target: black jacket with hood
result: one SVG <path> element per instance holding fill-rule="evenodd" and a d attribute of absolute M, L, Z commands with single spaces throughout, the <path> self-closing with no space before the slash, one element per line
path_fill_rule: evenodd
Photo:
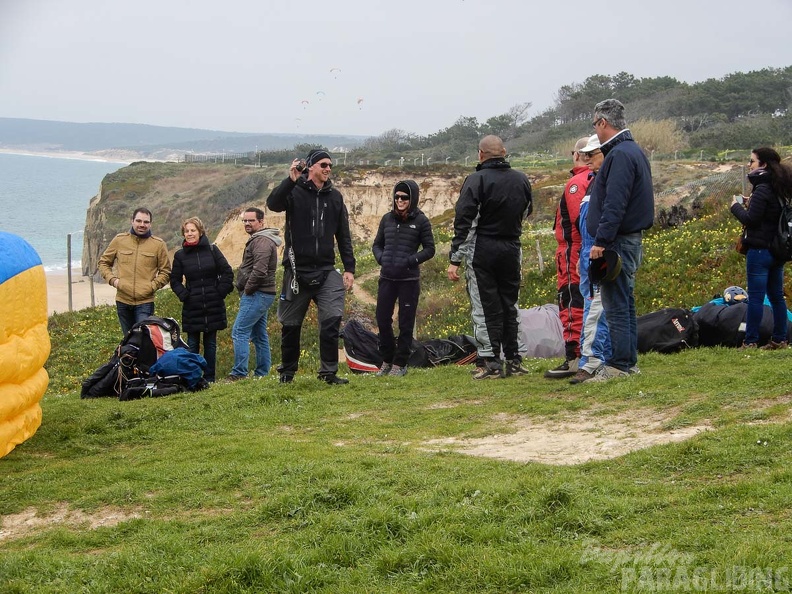
<path fill-rule="evenodd" d="M 332 270 L 335 266 L 335 241 L 337 243 L 344 270 L 354 274 L 356 262 L 353 251 L 348 212 L 341 195 L 329 179 L 320 190 L 310 179 L 306 170 L 295 182 L 288 177 L 281 182 L 271 193 L 267 199 L 267 207 L 274 212 L 286 212 L 285 233 L 285 247 L 283 259 L 284 266 L 288 266 L 290 246 L 294 251 L 297 269 L 302 271 L 321 270 Z"/>
<path fill-rule="evenodd" d="M 778 224 L 781 213 L 781 205 L 771 185 L 772 172 L 764 168 L 760 168 L 750 172 L 747 177 L 753 188 L 747 207 L 740 204 L 732 204 L 730 209 L 733 215 L 744 225 L 743 238 L 743 245 L 749 248 L 760 249 L 766 249 L 778 231 Z"/>
<path fill-rule="evenodd" d="M 197 245 L 187 245 L 183 243 L 183 247 L 175 253 L 170 279 L 170 287 L 182 303 L 182 330 L 188 333 L 221 330 L 227 327 L 226 307 L 224 299 L 233 289 L 233 271 L 220 250 L 210 243 L 206 235 L 202 235 Z"/>
<path fill-rule="evenodd" d="M 418 208 L 419 188 L 414 180 L 404 180 L 396 184 L 391 195 L 391 210 L 382 217 L 372 248 L 375 259 L 381 267 L 380 277 L 390 280 L 418 280 L 420 275 L 419 265 L 433 257 L 435 253 L 435 247 L 431 223 L 424 213 Z M 395 194 L 398 190 L 410 195 L 410 205 L 405 217 L 401 216 L 396 209 Z"/>

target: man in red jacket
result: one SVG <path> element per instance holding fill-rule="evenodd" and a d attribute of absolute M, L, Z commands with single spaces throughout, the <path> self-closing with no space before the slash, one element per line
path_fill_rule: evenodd
<path fill-rule="evenodd" d="M 585 195 L 589 182 L 589 171 L 585 157 L 580 151 L 587 145 L 588 136 L 577 141 L 572 152 L 573 161 L 572 176 L 566 185 L 557 210 L 554 231 L 558 245 L 555 256 L 557 271 L 557 297 L 565 347 L 565 361 L 557 367 L 545 372 L 545 378 L 564 378 L 576 375 L 580 353 L 580 337 L 583 314 L 583 298 L 579 289 L 578 261 L 581 243 L 578 221 L 581 201 Z"/>

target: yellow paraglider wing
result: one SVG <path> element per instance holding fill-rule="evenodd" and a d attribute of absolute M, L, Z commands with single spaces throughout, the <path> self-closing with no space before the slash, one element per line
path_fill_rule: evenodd
<path fill-rule="evenodd" d="M 50 341 L 47 328 L 47 298 L 45 273 L 38 254 L 23 238 L 0 231 L 0 349 L 0 457 L 9 453 L 12 449 L 32 436 L 41 424 L 41 409 L 39 403 L 48 385 L 48 376 L 44 366 L 50 352 Z"/>

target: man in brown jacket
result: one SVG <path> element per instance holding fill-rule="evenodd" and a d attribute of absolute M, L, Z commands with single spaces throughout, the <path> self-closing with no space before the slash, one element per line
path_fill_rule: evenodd
<path fill-rule="evenodd" d="M 239 309 L 231 333 L 234 349 L 234 364 L 228 379 L 234 381 L 247 378 L 250 349 L 249 343 L 253 342 L 256 353 L 255 378 L 268 376 L 271 365 L 271 353 L 267 328 L 269 310 L 275 299 L 276 285 L 275 278 L 277 263 L 277 250 L 282 241 L 278 229 L 266 228 L 264 222 L 264 211 L 255 207 L 249 207 L 242 213 L 242 221 L 249 238 L 244 249 L 242 261 L 238 270 L 235 284 L 240 293 Z"/>
<path fill-rule="evenodd" d="M 117 312 L 122 331 L 125 335 L 133 325 L 154 313 L 154 295 L 157 290 L 168 284 L 171 267 L 166 244 L 162 239 L 151 234 L 152 213 L 146 208 L 138 208 L 133 213 L 130 231 L 116 235 L 100 258 L 98 264 L 98 269 L 105 281 L 116 289 L 116 302 Z"/>

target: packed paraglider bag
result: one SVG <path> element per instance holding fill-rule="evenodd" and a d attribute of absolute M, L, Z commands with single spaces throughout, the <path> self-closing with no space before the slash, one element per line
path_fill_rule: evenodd
<path fill-rule="evenodd" d="M 203 357 L 189 352 L 181 336 L 179 324 L 175 319 L 150 316 L 133 326 L 119 344 L 110 360 L 82 382 L 81 398 L 118 397 L 123 401 L 146 396 L 157 396 L 176 391 L 201 389 L 207 385 L 201 376 L 206 363 Z M 157 369 L 156 364 L 167 353 L 166 362 L 176 358 L 175 373 L 161 365 Z M 172 380 L 173 375 L 179 378 L 178 382 Z M 132 390 L 124 394 L 130 384 Z M 179 390 L 172 389 L 178 383 Z M 176 355 L 171 353 L 179 351 Z"/>

